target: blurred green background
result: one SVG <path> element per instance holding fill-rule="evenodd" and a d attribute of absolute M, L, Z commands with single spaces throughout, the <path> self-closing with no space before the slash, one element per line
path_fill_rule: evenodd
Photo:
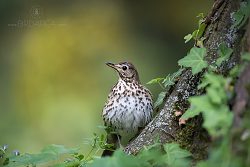
<path fill-rule="evenodd" d="M 134 63 L 139 72 L 141 80 L 144 84 L 153 78 L 164 76 L 175 71 L 177 67 L 177 60 L 184 56 L 193 43 L 184 44 L 183 37 L 197 27 L 197 15 L 201 12 L 207 13 L 212 5 L 212 1 L 206 0 L 182 0 L 178 1 L 172 0 L 159 1 L 111 0 L 60 0 L 55 1 L 33 0 L 0 0 L 0 94 L 0 144 L 7 144 L 12 148 L 18 149 L 22 152 L 37 152 L 44 146 L 50 144 L 62 144 L 68 146 L 82 145 L 85 138 L 92 137 L 93 132 L 102 133 L 103 131 L 96 126 L 102 125 L 101 114 L 108 92 L 117 79 L 116 73 L 105 65 L 106 61 L 116 62 L 123 61 L 130 61 Z M 155 98 L 161 90 L 158 86 L 148 85 Z"/>

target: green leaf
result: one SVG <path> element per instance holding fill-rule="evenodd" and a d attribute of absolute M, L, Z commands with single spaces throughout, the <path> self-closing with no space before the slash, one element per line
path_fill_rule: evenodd
<path fill-rule="evenodd" d="M 192 39 L 196 40 L 198 43 L 202 43 L 204 39 L 201 39 L 200 41 L 200 39 L 202 36 L 206 27 L 206 24 L 202 22 L 204 22 L 204 15 L 205 14 L 201 13 L 197 16 L 199 18 L 198 25 L 198 29 L 193 31 L 192 34 L 189 34 L 184 37 L 185 41 L 186 44 L 188 42 Z"/>
<path fill-rule="evenodd" d="M 165 97 L 167 92 L 163 91 L 165 92 L 162 92 L 159 94 L 157 99 L 155 103 L 154 104 L 154 108 L 155 108 L 161 105 Z"/>
<path fill-rule="evenodd" d="M 138 158 L 142 161 L 146 162 L 150 165 L 148 166 L 156 166 L 163 165 L 164 163 L 162 159 L 164 158 L 162 158 L 164 154 L 163 155 L 161 144 L 157 143 L 154 144 L 149 146 L 145 146 L 143 150 L 139 152 Z"/>
<path fill-rule="evenodd" d="M 189 35 L 184 36 L 185 42 L 186 43 L 190 41 L 193 37 L 193 35 L 191 34 L 187 34 Z"/>
<path fill-rule="evenodd" d="M 210 83 L 213 87 L 221 87 L 219 88 L 223 87 L 223 86 L 226 82 L 223 76 L 222 75 L 218 75 L 213 73 L 206 73 L 204 76 L 205 81 Z"/>
<path fill-rule="evenodd" d="M 204 17 L 204 13 L 200 13 L 195 17 L 199 18 L 199 24 L 201 24 L 202 23 L 205 16 Z"/>
<path fill-rule="evenodd" d="M 204 78 L 203 78 L 201 83 L 198 85 L 198 89 L 202 89 L 209 85 L 209 81 L 208 81 Z"/>
<path fill-rule="evenodd" d="M 230 141 L 230 137 L 226 136 L 222 141 L 222 143 L 221 143 L 214 148 L 210 149 L 210 153 L 208 157 L 208 159 L 198 162 L 197 167 L 209 167 L 213 166 L 220 167 L 241 167 L 246 165 L 242 165 L 239 160 L 239 157 L 233 153 L 232 154 L 231 148 L 232 150 L 232 144 Z"/>
<path fill-rule="evenodd" d="M 241 59 L 244 61 L 250 61 L 250 53 L 248 52 L 246 52 L 241 55 Z"/>
<path fill-rule="evenodd" d="M 78 150 L 79 152 L 79 148 L 65 148 L 65 146 L 61 145 L 57 145 L 54 144 L 47 146 L 40 152 L 44 153 L 48 153 L 53 154 L 57 156 L 61 155 L 62 154 L 72 154 L 77 153 Z"/>
<path fill-rule="evenodd" d="M 201 37 L 203 34 L 205 30 L 206 26 L 206 24 L 204 23 L 200 23 L 197 31 L 196 30 L 195 38 L 197 41 L 200 37 L 201 39 Z"/>
<path fill-rule="evenodd" d="M 239 65 L 235 65 L 230 71 L 229 74 L 231 77 L 236 78 L 239 74 L 241 70 L 240 66 Z"/>
<path fill-rule="evenodd" d="M 204 78 L 202 79 L 202 83 L 197 87 L 203 88 L 210 84 L 211 85 L 214 87 L 219 88 L 223 87 L 223 86 L 226 82 L 226 81 L 222 75 L 217 75 L 211 72 L 207 72 L 204 74 Z"/>
<path fill-rule="evenodd" d="M 227 96 L 224 88 L 220 87 L 221 88 L 209 87 L 205 90 L 207 90 L 207 94 L 212 103 L 216 104 L 220 104 L 226 101 L 227 101 Z"/>
<path fill-rule="evenodd" d="M 212 73 L 206 73 L 204 77 L 203 82 L 211 84 L 210 85 L 210 86 L 206 88 L 206 91 L 208 96 L 212 103 L 219 104 L 220 104 L 227 101 L 227 97 L 225 89 L 225 86 L 227 82 L 225 78 L 221 75 L 217 75 Z"/>
<path fill-rule="evenodd" d="M 209 84 L 211 85 L 212 83 L 214 87 L 221 87 L 221 84 L 222 86 L 225 82 L 224 83 L 224 78 L 221 76 L 213 74 L 215 73 L 210 72 L 206 72 L 204 75 L 203 79 L 202 77 L 202 82 L 198 85 L 198 89 L 204 88 L 208 86 Z M 220 82 L 223 80 L 223 83 Z"/>
<path fill-rule="evenodd" d="M 155 84 L 160 82 L 165 79 L 163 78 L 156 78 L 151 80 L 146 84 Z"/>
<path fill-rule="evenodd" d="M 203 112 L 204 118 L 204 120 L 203 127 L 207 129 L 210 135 L 215 137 L 227 134 L 230 127 L 231 127 L 233 119 L 233 114 L 226 105 L 220 105 L 216 107 L 215 106 L 213 110 L 208 110 L 210 111 Z"/>
<path fill-rule="evenodd" d="M 174 85 L 177 77 L 180 76 L 183 70 L 183 69 L 180 68 L 178 71 L 170 75 L 171 74 L 167 75 L 167 76 L 162 82 L 164 85 L 164 87 L 168 87 Z"/>
<path fill-rule="evenodd" d="M 42 150 L 41 153 L 37 154 L 28 154 L 28 153 L 18 156 L 14 156 L 10 157 L 10 161 L 9 166 L 22 166 L 35 165 L 47 163 L 51 161 L 56 160 L 60 158 L 59 156 L 61 155 L 68 154 L 72 154 L 76 153 L 79 149 L 73 148 L 65 148 L 64 146 L 60 145 L 49 145 Z"/>
<path fill-rule="evenodd" d="M 167 159 L 175 159 L 188 157 L 192 155 L 190 152 L 179 147 L 179 144 L 175 143 L 168 143 L 164 145 L 164 149 L 168 155 L 169 158 Z"/>
<path fill-rule="evenodd" d="M 172 75 L 168 74 L 170 75 L 165 76 L 167 77 L 161 82 L 164 84 L 164 87 L 168 87 L 169 86 L 174 85 L 175 82 L 173 77 L 172 79 Z"/>
<path fill-rule="evenodd" d="M 202 96 L 197 96 L 191 97 L 190 96 L 189 101 L 191 105 L 189 109 L 180 117 L 183 119 L 188 119 L 200 114 L 205 109 L 209 110 L 214 108 L 213 107 L 209 102 L 208 96 L 204 95 L 200 95 Z"/>
<path fill-rule="evenodd" d="M 79 165 L 79 161 L 78 163 L 76 162 L 66 162 L 68 163 L 64 163 L 56 164 L 48 167 L 73 167 Z"/>
<path fill-rule="evenodd" d="M 35 165 L 49 162 L 50 161 L 55 160 L 58 158 L 54 155 L 49 153 L 31 154 L 26 153 L 26 154 L 23 155 L 10 157 L 10 162 L 8 166 L 22 166 Z"/>
<path fill-rule="evenodd" d="M 245 2 L 242 2 L 241 5 L 240 9 L 234 13 L 233 14 L 234 24 L 232 26 L 233 28 L 237 28 L 238 29 L 242 27 L 245 23 L 247 20 L 249 16 L 250 10 L 250 5 Z"/>
<path fill-rule="evenodd" d="M 178 144 L 176 143 L 168 143 L 164 145 L 164 150 L 166 151 L 166 155 L 163 157 L 165 157 L 165 161 L 169 166 L 174 167 L 179 167 L 183 166 L 184 167 L 189 166 L 189 162 L 186 158 L 191 156 L 192 154 L 188 151 L 180 148 Z"/>
<path fill-rule="evenodd" d="M 201 110 L 200 109 L 195 107 L 196 106 L 189 106 L 191 107 L 187 110 L 186 111 L 181 117 L 181 119 L 188 119 L 200 114 L 201 112 Z"/>
<path fill-rule="evenodd" d="M 207 94 L 210 98 L 213 103 L 215 103 L 220 104 L 222 100 L 223 99 L 219 96 L 218 95 L 217 89 L 211 88 L 207 88 Z"/>
<path fill-rule="evenodd" d="M 3 157 L 6 153 L 4 149 L 3 148 L 2 149 L 0 145 L 0 157 Z"/>
<path fill-rule="evenodd" d="M 206 24 L 202 23 L 200 24 L 199 25 L 198 29 L 192 32 L 192 34 L 189 34 L 184 37 L 185 41 L 185 43 L 189 42 L 192 38 L 195 40 L 200 40 L 200 39 L 202 36 L 206 27 Z M 201 39 L 202 42 L 204 39 Z"/>
<path fill-rule="evenodd" d="M 125 154 L 122 150 L 117 150 L 112 157 L 107 157 L 96 159 L 91 163 L 86 165 L 88 167 L 138 167 L 143 166 L 144 163 L 145 165 L 145 162 L 140 161 L 133 156 Z"/>
<path fill-rule="evenodd" d="M 193 47 L 190 51 L 185 57 L 178 61 L 178 64 L 181 66 L 187 67 L 191 67 L 193 75 L 194 74 L 196 74 L 200 72 L 209 65 L 207 63 L 204 59 L 204 58 L 206 54 L 206 48 L 201 48 Z"/>
<path fill-rule="evenodd" d="M 221 43 L 219 46 L 219 48 L 218 53 L 219 57 L 216 61 L 216 65 L 219 66 L 221 65 L 223 61 L 227 60 L 231 55 L 233 53 L 233 49 L 227 47 L 225 43 Z"/>
<path fill-rule="evenodd" d="M 197 115 L 202 112 L 203 114 L 204 120 L 203 127 L 206 128 L 211 136 L 216 136 L 225 135 L 230 127 L 232 122 L 232 118 L 233 118 L 232 112 L 230 112 L 226 104 L 217 105 L 213 104 L 208 96 L 209 95 L 203 95 L 201 96 L 196 96 L 189 99 L 191 106 L 182 116 L 181 118 L 186 119 L 191 118 Z"/>
<path fill-rule="evenodd" d="M 210 135 L 214 137 L 225 135 L 226 135 L 232 123 L 233 115 L 230 111 L 227 105 L 228 98 L 227 95 L 225 88 L 228 83 L 227 78 L 226 80 L 223 76 L 212 73 L 206 73 L 202 82 L 203 85 L 207 85 L 206 90 L 207 93 L 205 95 L 190 97 L 189 100 L 191 107 L 183 114 L 181 118 L 186 119 L 187 119 L 199 114 L 201 111 L 204 118 L 203 127 L 206 128 Z"/>

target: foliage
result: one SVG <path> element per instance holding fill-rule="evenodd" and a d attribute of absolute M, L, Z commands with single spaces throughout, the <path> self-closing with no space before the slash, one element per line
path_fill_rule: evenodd
<path fill-rule="evenodd" d="M 178 71 L 172 74 L 168 74 L 165 78 L 157 78 L 153 79 L 146 84 L 156 84 L 156 83 L 160 85 L 162 89 L 164 89 L 164 91 L 163 91 L 158 95 L 157 99 L 154 104 L 154 108 L 156 108 L 160 106 L 164 100 L 165 97 L 170 87 L 175 84 L 176 81 L 181 74 L 183 70 L 181 67 Z"/>
<path fill-rule="evenodd" d="M 233 94 L 233 85 L 235 80 L 246 65 L 245 61 L 250 61 L 250 53 L 243 53 L 241 56 L 243 61 L 241 65 L 237 65 L 229 72 L 229 76 L 225 77 L 218 74 L 217 67 L 221 66 L 223 62 L 229 59 L 233 52 L 231 48 L 227 47 L 225 43 L 221 43 L 217 51 L 218 57 L 216 61 L 209 65 L 204 58 L 207 51 L 200 51 L 204 49 L 202 44 L 200 48 L 193 47 L 188 55 L 179 61 L 179 65 L 191 68 L 194 75 L 200 72 L 204 69 L 206 69 L 201 83 L 198 87 L 198 89 L 205 89 L 205 94 L 199 96 L 189 97 L 190 106 L 188 110 L 180 117 L 185 120 L 193 117 L 202 113 L 203 119 L 203 127 L 207 130 L 214 141 L 210 150 L 208 159 L 203 161 L 198 162 L 197 167 L 204 167 L 213 166 L 228 167 L 249 166 L 250 162 L 249 159 L 250 151 L 248 148 L 250 147 L 249 122 L 248 127 L 240 126 L 237 130 L 241 129 L 243 131 L 241 134 L 246 137 L 245 142 L 239 138 L 239 134 L 235 134 L 232 128 L 233 118 L 233 113 L 229 107 L 229 102 Z M 235 20 L 233 27 L 235 28 L 239 28 L 243 26 L 250 13 L 249 6 L 242 2 L 240 9 L 232 15 Z M 186 41 L 187 42 L 193 38 L 197 41 L 194 37 L 195 32 L 185 37 Z M 237 137 L 236 141 L 231 139 Z M 233 148 L 233 142 L 236 143 Z M 237 151 L 233 149 L 237 147 Z M 239 151 L 241 155 L 238 155 Z"/>
<path fill-rule="evenodd" d="M 160 93 L 159 94 L 157 98 L 157 99 L 154 104 L 154 108 L 158 107 L 159 106 L 163 103 L 164 99 L 164 97 L 165 97 L 167 92 L 165 91 L 164 91 Z"/>
<path fill-rule="evenodd" d="M 250 61 L 250 53 L 248 52 L 246 52 L 242 54 L 242 57 L 241 55 L 242 60 L 246 61 Z"/>
<path fill-rule="evenodd" d="M 86 154 L 88 155 L 84 155 L 80 152 L 80 148 L 66 148 L 65 146 L 61 145 L 55 145 L 55 144 L 47 146 L 43 149 L 42 149 L 40 153 L 36 154 L 31 154 L 27 153 L 23 154 L 18 153 L 18 154 L 9 154 L 6 150 L 8 149 L 4 147 L 0 149 L 1 151 L 0 156 L 3 161 L 1 162 L 0 160 L 0 164 L 7 166 L 5 167 L 20 166 L 30 166 L 28 165 L 35 166 L 37 165 L 56 166 L 64 167 L 69 166 L 83 166 L 94 159 L 94 156 L 101 150 L 105 149 L 109 149 L 110 145 L 106 143 L 106 140 L 105 135 L 101 134 L 100 136 L 94 134 L 93 138 L 86 140 L 85 143 L 91 146 L 91 150 Z"/>
<path fill-rule="evenodd" d="M 178 144 L 174 143 L 170 144 L 166 144 L 164 145 L 164 149 L 166 152 L 165 160 L 169 166 L 188 166 L 190 165 L 190 161 L 187 159 L 184 158 L 189 157 L 192 155 L 192 154 L 186 150 L 181 149 Z"/>
<path fill-rule="evenodd" d="M 61 145 L 50 145 L 46 147 L 39 153 L 37 154 L 31 154 L 27 153 L 19 155 L 12 155 L 5 159 L 8 160 L 4 162 L 6 165 L 6 167 L 19 166 L 27 166 L 31 165 L 34 166 L 40 164 L 45 164 L 49 162 L 51 163 L 52 162 L 58 160 L 63 156 L 70 154 L 77 154 L 78 148 L 67 148 Z"/>
<path fill-rule="evenodd" d="M 233 14 L 234 24 L 233 22 L 232 28 L 236 28 L 238 29 L 242 27 L 244 25 L 248 18 L 250 14 L 250 5 L 248 1 L 248 3 L 244 2 L 242 2 L 241 5 L 240 9 L 234 13 Z"/>
<path fill-rule="evenodd" d="M 218 53 L 218 59 L 212 64 L 208 65 L 205 59 L 206 53 L 206 48 L 201 48 L 193 47 L 188 55 L 179 61 L 179 65 L 186 67 L 190 67 L 192 69 L 192 73 L 196 74 L 200 72 L 205 69 L 204 77 L 202 81 L 198 87 L 200 89 L 204 89 L 206 93 L 202 95 L 189 98 L 190 108 L 182 115 L 181 119 L 188 119 L 200 114 L 202 114 L 204 120 L 203 122 L 203 126 L 209 133 L 213 140 L 219 140 L 212 148 L 209 155 L 210 155 L 208 160 L 200 162 L 196 165 L 200 167 L 215 166 L 220 166 L 224 167 L 229 166 L 241 166 L 242 160 L 240 162 L 240 158 L 234 154 L 230 145 L 231 140 L 232 136 L 231 131 L 231 127 L 233 120 L 233 114 L 230 110 L 228 106 L 228 102 L 232 97 L 233 91 L 232 93 L 233 88 L 232 85 L 235 78 L 243 68 L 244 64 L 240 66 L 237 66 L 230 71 L 230 76 L 227 78 L 221 75 L 217 74 L 217 67 L 221 66 L 223 62 L 229 59 L 233 52 L 233 50 L 225 45 L 225 43 L 221 43 L 219 46 L 217 53 Z M 244 53 L 242 56 L 244 60 L 250 60 L 250 53 Z M 160 82 L 163 83 L 166 79 L 164 80 L 161 78 Z M 170 85 L 176 82 L 168 82 Z"/>
<path fill-rule="evenodd" d="M 218 58 L 215 63 L 208 66 L 208 64 L 204 58 L 205 54 L 204 51 L 202 51 L 191 54 L 192 49 L 206 49 L 204 48 L 197 48 L 195 47 L 191 49 L 190 53 L 185 57 L 179 61 L 179 65 L 183 65 L 183 66 L 192 68 L 192 73 L 195 74 L 202 71 L 203 69 L 208 67 L 207 73 L 205 71 L 204 77 L 201 83 L 198 87 L 198 89 L 205 88 L 206 94 L 199 96 L 190 97 L 189 100 L 190 104 L 190 108 L 182 115 L 181 119 L 188 119 L 193 117 L 202 113 L 204 119 L 203 126 L 209 132 L 211 136 L 216 137 L 227 134 L 230 127 L 233 119 L 233 115 L 228 106 L 228 102 L 231 97 L 227 95 L 233 94 L 229 88 L 231 80 L 232 82 L 232 77 L 225 78 L 222 76 L 215 73 L 217 68 L 214 66 L 221 66 L 222 62 L 228 59 L 231 55 L 233 51 L 232 49 L 227 47 L 224 43 L 220 43 L 218 50 Z M 196 58 L 196 62 L 194 54 L 200 59 Z"/>
<path fill-rule="evenodd" d="M 200 72 L 209 65 L 207 63 L 204 59 L 204 58 L 206 54 L 206 49 L 204 48 L 193 47 L 190 51 L 185 57 L 178 61 L 178 64 L 181 66 L 187 67 L 191 67 L 193 75 L 194 74 L 196 74 Z"/>
<path fill-rule="evenodd" d="M 221 65 L 223 61 L 227 60 L 231 55 L 233 52 L 233 50 L 232 49 L 227 47 L 225 43 L 221 43 L 219 46 L 218 55 L 219 57 L 216 61 L 216 65 L 219 66 Z"/>
<path fill-rule="evenodd" d="M 215 150 L 214 148 L 210 153 L 210 157 L 208 160 L 199 162 L 197 166 L 198 167 L 207 167 L 216 166 L 214 165 L 221 167 L 239 167 L 241 166 L 238 157 L 233 155 L 230 148 L 230 140 L 228 135 L 227 137 L 229 138 L 225 138 L 220 145 L 217 146 Z"/>
<path fill-rule="evenodd" d="M 112 157 L 107 157 L 101 158 L 92 156 L 92 158 L 87 160 L 85 156 L 79 153 L 79 149 L 71 148 L 66 148 L 60 145 L 51 145 L 46 147 L 38 154 L 23 154 L 19 156 L 11 156 L 8 158 L 9 160 L 5 166 L 7 167 L 11 166 L 27 166 L 31 165 L 34 166 L 44 164 L 48 166 L 61 167 L 81 166 L 90 167 L 139 167 L 160 166 L 183 167 L 189 166 L 190 162 L 191 153 L 179 147 L 179 145 L 175 143 L 169 143 L 162 146 L 156 143 L 154 145 L 146 147 L 136 156 L 129 155 L 125 154 L 122 150 L 116 150 Z M 62 158 L 63 154 L 68 159 Z"/>
<path fill-rule="evenodd" d="M 249 166 L 250 163 L 249 158 L 250 150 L 248 149 L 250 146 L 250 137 L 249 132 L 250 124 L 245 122 L 249 122 L 248 118 L 244 116 L 244 120 L 240 127 L 237 128 L 237 131 L 241 131 L 241 136 L 232 128 L 233 114 L 229 107 L 229 102 L 232 97 L 233 83 L 243 69 L 246 65 L 246 61 L 250 61 L 250 53 L 243 53 L 241 56 L 243 62 L 239 65 L 237 65 L 229 72 L 229 76 L 226 78 L 218 74 L 217 73 L 217 67 L 220 67 L 223 62 L 229 59 L 233 52 L 233 50 L 225 45 L 225 43 L 220 43 L 218 50 L 218 58 L 214 64 L 210 64 L 205 72 L 202 82 L 198 87 L 198 89 L 204 89 L 206 93 L 202 95 L 189 98 L 190 108 L 182 115 L 181 119 L 188 119 L 200 114 L 202 114 L 204 120 L 203 122 L 203 126 L 209 133 L 214 141 L 210 150 L 208 159 L 201 161 L 196 165 L 199 167 L 207 167 L 211 166 L 230 167 Z M 234 22 L 231 28 L 240 28 L 244 25 L 250 14 L 250 7 L 249 3 L 242 2 L 239 10 L 232 14 Z M 185 67 L 193 66 L 191 65 L 185 64 Z M 243 141 L 242 136 L 247 136 Z M 191 73 L 195 74 L 193 68 Z"/>
<path fill-rule="evenodd" d="M 204 39 L 203 40 L 202 36 L 206 27 L 206 24 L 204 22 L 204 15 L 205 14 L 201 13 L 197 16 L 199 18 L 198 25 L 198 29 L 193 32 L 190 34 L 189 34 L 184 37 L 185 41 L 185 43 L 189 42 L 192 38 L 193 39 L 199 44 L 201 44 L 197 46 L 201 46 L 200 45 L 202 46 L 202 43 Z"/>
<path fill-rule="evenodd" d="M 165 88 L 169 88 L 171 86 L 175 84 L 176 79 L 180 76 L 183 71 L 183 70 L 181 67 L 178 71 L 172 74 L 168 74 L 164 80 L 162 82 Z"/>
<path fill-rule="evenodd" d="M 157 144 L 151 145 L 153 146 L 146 147 L 136 156 L 128 155 L 126 154 L 121 150 L 116 151 L 112 157 L 108 157 L 97 159 L 96 159 L 91 163 L 87 164 L 87 167 L 101 167 L 99 166 L 106 167 L 140 167 L 161 166 L 182 167 L 184 167 L 189 166 L 191 153 L 185 150 L 180 148 L 178 144 L 174 143 L 171 143 L 165 144 L 162 149 L 162 145 L 155 143 Z"/>
<path fill-rule="evenodd" d="M 158 83 L 158 84 L 163 80 L 165 79 L 163 78 L 156 78 L 151 80 L 146 84 L 153 84 Z"/>
<path fill-rule="evenodd" d="M 207 129 L 211 136 L 216 137 L 227 134 L 230 127 L 232 123 L 233 118 L 233 114 L 232 113 L 229 109 L 227 103 L 230 97 L 227 96 L 228 89 L 227 91 L 228 84 L 230 79 L 227 79 L 220 75 L 212 73 L 206 73 L 202 84 L 205 82 L 205 83 L 209 85 L 206 87 L 206 94 L 199 96 L 195 96 L 190 98 L 189 101 L 191 105 L 191 107 L 183 114 L 181 118 L 183 119 L 187 119 L 199 114 L 201 112 L 204 118 L 203 127 Z"/>
<path fill-rule="evenodd" d="M 205 94 L 198 96 L 190 97 L 189 100 L 190 104 L 190 108 L 182 115 L 181 119 L 188 119 L 200 114 L 201 113 L 204 119 L 203 123 L 203 127 L 208 131 L 214 142 L 213 143 L 209 153 L 209 159 L 201 161 L 196 165 L 199 167 L 219 166 L 222 167 L 232 167 L 249 166 L 250 162 L 245 154 L 250 155 L 250 150 L 244 147 L 243 140 L 239 139 L 239 134 L 235 134 L 233 133 L 235 129 L 232 129 L 233 117 L 233 112 L 230 110 L 228 105 L 233 93 L 233 88 L 232 86 L 235 79 L 246 65 L 245 61 L 249 61 L 250 53 L 243 53 L 241 57 L 243 62 L 242 64 L 234 67 L 230 72 L 228 77 L 224 77 L 218 74 L 215 66 L 220 66 L 224 60 L 228 60 L 232 53 L 232 49 L 227 47 L 222 42 L 218 49 L 218 53 L 219 57 L 215 63 L 210 65 L 204 75 L 204 77 L 201 83 L 198 87 L 200 89 L 205 89 Z M 247 133 L 243 130 L 247 129 L 249 130 L 250 126 L 246 127 L 240 127 L 236 130 L 242 129 L 242 134 Z M 250 137 L 249 132 L 246 139 L 248 141 L 247 145 L 250 146 Z M 239 150 L 235 150 L 232 146 L 235 141 L 239 143 L 233 145 Z M 238 155 L 237 152 L 245 152 L 241 155 Z M 236 136 L 237 140 L 231 140 Z"/>

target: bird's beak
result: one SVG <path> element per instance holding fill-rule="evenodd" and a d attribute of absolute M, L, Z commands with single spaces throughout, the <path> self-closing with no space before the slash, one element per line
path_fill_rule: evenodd
<path fill-rule="evenodd" d="M 105 64 L 110 67 L 116 69 L 116 68 L 115 64 L 114 64 L 110 62 L 106 62 Z"/>

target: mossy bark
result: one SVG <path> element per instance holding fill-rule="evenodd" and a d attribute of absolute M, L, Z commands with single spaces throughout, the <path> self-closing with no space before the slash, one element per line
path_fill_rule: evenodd
<path fill-rule="evenodd" d="M 176 142 L 193 153 L 194 160 L 200 160 L 207 157 L 207 150 L 211 141 L 209 136 L 205 129 L 202 128 L 202 117 L 198 116 L 188 121 L 186 125 L 180 127 L 178 122 L 179 118 L 174 115 L 175 110 L 185 112 L 189 106 L 188 99 L 191 96 L 198 95 L 202 93 L 197 87 L 201 80 L 203 72 L 193 76 L 190 69 L 185 69 L 179 79 L 168 94 L 166 98 L 164 106 L 156 116 L 144 129 L 137 138 L 136 138 L 125 147 L 125 152 L 129 154 L 137 154 L 143 147 L 154 143 L 156 139 L 159 139 L 161 143 Z M 206 60 L 211 64 L 215 62 L 218 57 L 217 51 L 220 44 L 224 43 L 229 47 L 233 49 L 233 53 L 229 59 L 224 62 L 217 72 L 225 75 L 237 64 L 240 62 L 240 54 L 244 43 L 242 40 L 245 34 L 245 28 L 243 27 L 239 29 L 232 26 L 234 21 L 232 17 L 233 12 L 239 11 L 241 0 L 217 0 L 206 20 L 207 26 L 203 36 L 205 38 L 204 42 L 204 46 L 207 50 Z"/>

